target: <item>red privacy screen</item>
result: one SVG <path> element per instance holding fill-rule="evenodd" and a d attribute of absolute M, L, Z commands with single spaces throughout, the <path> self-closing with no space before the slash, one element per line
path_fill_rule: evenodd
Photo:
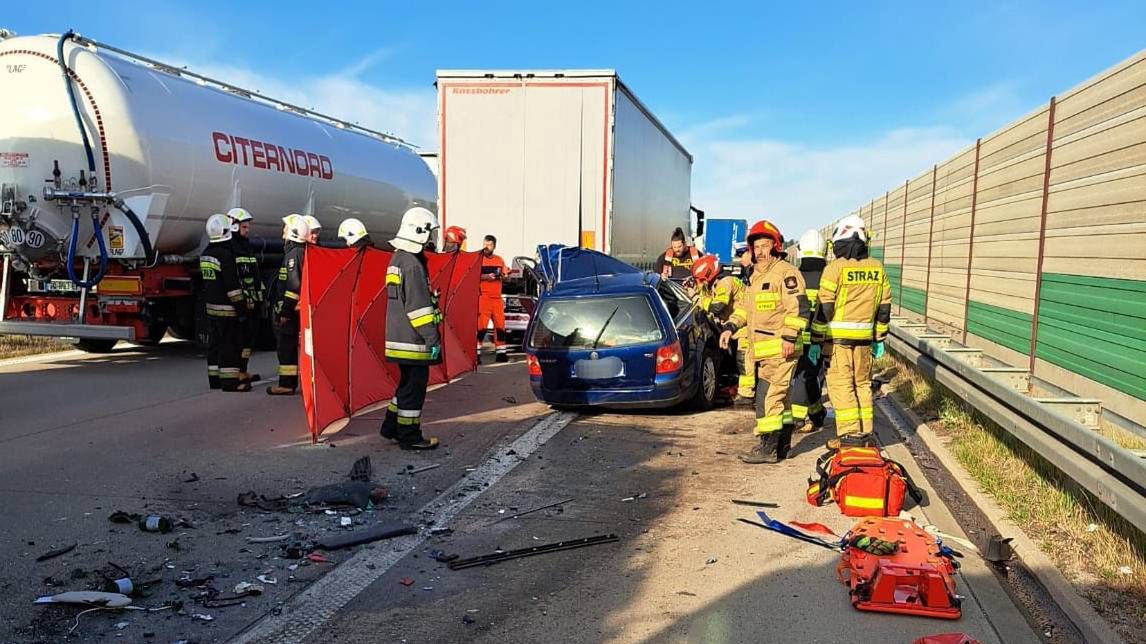
<path fill-rule="evenodd" d="M 361 251 L 306 246 L 300 305 L 300 385 L 312 441 L 331 425 L 375 404 L 390 401 L 398 381 L 398 368 L 384 359 L 386 304 L 385 274 L 392 253 L 371 248 Z M 440 294 L 442 349 L 442 363 L 431 369 L 430 384 L 443 383 L 476 368 L 475 340 L 477 328 L 479 284 L 481 261 L 479 252 L 426 253 L 430 281 Z"/>

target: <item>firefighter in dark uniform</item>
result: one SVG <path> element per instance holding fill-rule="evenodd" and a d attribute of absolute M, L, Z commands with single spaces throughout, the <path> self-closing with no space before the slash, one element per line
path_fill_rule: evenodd
<path fill-rule="evenodd" d="M 427 450 L 437 448 L 438 438 L 425 438 L 421 430 L 421 419 L 428 383 L 430 366 L 441 362 L 441 338 L 438 326 L 441 321 L 441 314 L 429 280 L 424 249 L 433 243 L 439 226 L 436 215 L 421 206 L 405 211 L 397 236 L 390 243 L 395 249 L 386 273 L 387 301 L 384 355 L 386 360 L 399 366 L 400 378 L 395 395 L 388 407 L 380 432 L 383 437 L 397 441 L 402 449 Z"/>
<path fill-rule="evenodd" d="M 242 347 L 240 370 L 240 381 L 253 382 L 261 378 L 260 374 L 250 374 L 248 370 L 249 362 L 265 314 L 266 298 L 266 291 L 260 271 L 259 262 L 249 240 L 250 227 L 253 217 L 245 208 L 233 208 L 226 213 L 231 223 L 232 240 L 234 252 L 248 313 L 241 329 Z"/>
<path fill-rule="evenodd" d="M 208 374 L 211 388 L 231 392 L 243 392 L 251 390 L 250 383 L 239 381 L 242 345 L 241 325 L 245 320 L 247 309 L 231 241 L 232 235 L 230 221 L 226 215 L 216 213 L 207 220 L 206 227 L 209 243 L 200 257 L 200 271 L 204 286 L 206 312 L 209 323 L 209 342 L 207 354 Z"/>
<path fill-rule="evenodd" d="M 817 431 L 823 427 L 826 414 L 822 401 L 822 382 L 823 362 L 811 362 L 808 353 L 813 352 L 809 329 L 803 332 L 803 351 L 798 361 L 790 391 L 792 413 L 798 432 L 809 433 Z M 804 278 L 806 295 L 814 315 L 821 276 L 826 265 L 825 253 L 826 243 L 822 235 L 814 229 L 805 232 L 799 239 L 797 245 L 798 269 Z"/>
<path fill-rule="evenodd" d="M 268 395 L 294 395 L 298 387 L 299 342 L 300 324 L 298 311 L 305 247 L 310 234 L 309 226 L 301 215 L 292 214 L 283 218 L 284 256 L 277 280 L 274 313 L 278 320 L 277 337 L 278 369 L 278 384 L 267 388 Z"/>

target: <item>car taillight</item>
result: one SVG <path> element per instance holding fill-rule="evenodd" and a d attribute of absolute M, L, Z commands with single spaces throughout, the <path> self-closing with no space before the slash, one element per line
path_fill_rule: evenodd
<path fill-rule="evenodd" d="M 656 355 L 656 374 L 672 373 L 680 370 L 683 364 L 683 358 L 680 347 L 679 341 L 674 341 L 671 345 L 663 346 L 658 349 Z"/>
<path fill-rule="evenodd" d="M 527 356 L 528 372 L 531 377 L 538 377 L 543 376 L 538 358 L 534 355 L 531 354 Z"/>

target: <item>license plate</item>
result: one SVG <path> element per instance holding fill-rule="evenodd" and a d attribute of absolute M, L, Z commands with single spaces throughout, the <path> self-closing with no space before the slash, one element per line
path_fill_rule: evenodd
<path fill-rule="evenodd" d="M 598 380 L 616 378 L 624 376 L 624 362 L 618 357 L 608 357 L 603 359 L 591 360 L 577 360 L 574 365 L 574 376 L 579 379 L 590 380 Z"/>

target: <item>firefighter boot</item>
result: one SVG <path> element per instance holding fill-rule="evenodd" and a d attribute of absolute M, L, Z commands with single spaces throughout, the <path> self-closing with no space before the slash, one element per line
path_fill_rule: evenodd
<path fill-rule="evenodd" d="M 878 446 L 874 434 L 868 432 L 860 433 L 846 435 L 839 438 L 840 445 L 844 447 L 874 447 Z"/>
<path fill-rule="evenodd" d="M 777 450 L 777 462 L 787 459 L 791 449 L 791 441 L 794 430 L 794 425 L 789 424 L 785 424 L 779 432 Z"/>
<path fill-rule="evenodd" d="M 739 459 L 744 463 L 753 464 L 778 463 L 780 458 L 777 452 L 779 446 L 781 430 L 764 433 L 759 435 L 759 441 L 752 449 L 745 453 L 739 455 Z"/>
<path fill-rule="evenodd" d="M 436 438 L 427 438 L 423 436 L 419 432 L 418 436 L 408 439 L 399 440 L 399 447 L 403 450 L 431 450 L 439 447 L 439 440 Z"/>

